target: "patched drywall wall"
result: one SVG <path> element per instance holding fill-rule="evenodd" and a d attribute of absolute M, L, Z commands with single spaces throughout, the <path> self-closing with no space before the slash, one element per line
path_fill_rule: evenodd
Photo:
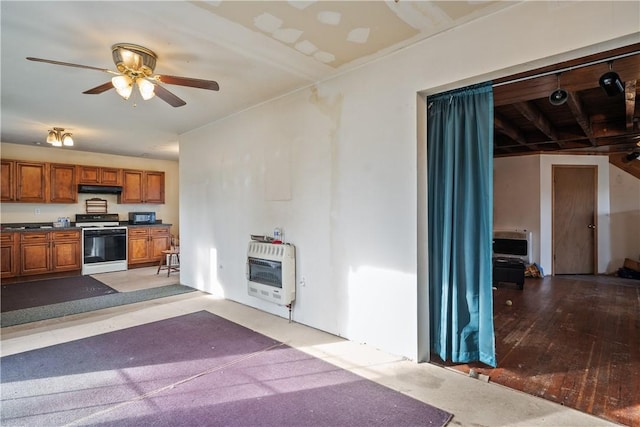
<path fill-rule="evenodd" d="M 444 33 L 358 69 L 182 135 L 180 150 L 180 213 L 182 221 L 182 282 L 189 285 L 287 318 L 289 310 L 247 295 L 245 271 L 247 245 L 250 234 L 269 233 L 276 227 L 283 227 L 285 240 L 297 245 L 297 295 L 292 314 L 292 320 L 415 360 L 425 358 L 417 343 L 427 335 L 427 325 L 418 323 L 419 313 L 423 319 L 426 307 L 418 303 L 419 287 L 426 285 L 418 281 L 418 215 L 425 215 L 423 195 L 418 194 L 418 164 L 417 133 L 416 92 L 434 93 L 544 65 L 629 43 L 638 30 L 638 5 L 630 3 L 566 3 L 524 2 L 491 16 Z M 281 149 L 283 138 L 291 145 L 290 200 L 267 200 L 264 182 L 272 151 Z M 428 142 L 418 141 L 419 148 Z"/>

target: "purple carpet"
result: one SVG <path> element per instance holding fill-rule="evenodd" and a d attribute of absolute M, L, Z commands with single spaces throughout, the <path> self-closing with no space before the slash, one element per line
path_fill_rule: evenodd
<path fill-rule="evenodd" d="M 6 357 L 0 358 L 2 410 L 0 424 L 30 426 L 86 425 L 103 426 L 445 426 L 451 418 L 450 414 L 349 372 L 208 312 L 202 311 L 191 314 Z"/>
<path fill-rule="evenodd" d="M 75 276 L 73 277 L 40 280 L 36 281 L 2 285 L 0 292 L 0 312 L 5 312 L 22 309 L 42 306 L 88 298 L 115 293 L 118 291 L 97 280 L 89 276 Z"/>

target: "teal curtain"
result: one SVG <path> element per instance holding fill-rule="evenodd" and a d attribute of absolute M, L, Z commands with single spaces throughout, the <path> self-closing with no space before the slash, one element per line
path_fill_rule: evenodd
<path fill-rule="evenodd" d="M 496 366 L 493 316 L 491 255 L 492 251 L 493 179 L 493 91 L 490 82 L 428 97 L 427 147 L 428 183 L 428 243 L 431 349 L 445 361 L 464 362 L 480 361 L 491 366 Z"/>

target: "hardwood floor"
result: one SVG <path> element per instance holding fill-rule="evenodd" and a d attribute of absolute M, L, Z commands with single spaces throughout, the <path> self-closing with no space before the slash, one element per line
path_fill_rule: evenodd
<path fill-rule="evenodd" d="M 494 317 L 498 368 L 492 368 L 480 363 L 457 365 L 442 362 L 436 355 L 432 361 L 466 373 L 473 369 L 479 374 L 488 376 L 490 381 L 577 409 L 584 412 L 629 426 L 640 426 L 640 281 L 607 276 L 556 276 L 539 279 L 527 278 L 522 291 L 508 284 L 500 285 L 494 292 Z M 507 305 L 509 299 L 513 305 Z"/>

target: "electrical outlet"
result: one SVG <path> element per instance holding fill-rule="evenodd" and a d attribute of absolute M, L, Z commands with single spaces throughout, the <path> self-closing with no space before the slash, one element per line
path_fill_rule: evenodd
<path fill-rule="evenodd" d="M 302 277 L 301 277 L 300 281 L 300 285 L 303 287 L 307 286 L 306 285 L 306 280 L 304 276 Z"/>
<path fill-rule="evenodd" d="M 41 213 L 41 212 L 40 208 L 35 208 L 34 211 L 35 215 L 40 215 Z"/>

